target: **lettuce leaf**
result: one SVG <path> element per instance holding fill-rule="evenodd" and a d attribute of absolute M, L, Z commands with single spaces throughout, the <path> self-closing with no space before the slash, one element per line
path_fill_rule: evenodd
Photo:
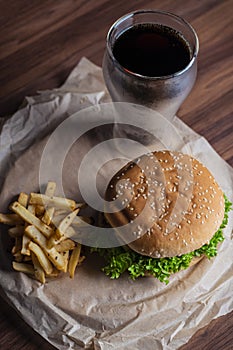
<path fill-rule="evenodd" d="M 168 283 L 170 275 L 181 270 L 188 268 L 193 258 L 204 255 L 209 259 L 217 255 L 217 245 L 224 240 L 223 231 L 228 222 L 228 214 L 231 209 L 232 204 L 224 194 L 225 204 L 225 212 L 223 222 L 208 244 L 203 245 L 202 247 L 190 253 L 179 256 L 167 258 L 153 258 L 141 255 L 133 251 L 126 246 L 107 249 L 101 248 L 91 248 L 92 252 L 96 251 L 106 259 L 107 265 L 101 269 L 112 279 L 119 278 L 123 273 L 127 271 L 133 280 L 146 274 L 150 274 L 158 279 L 162 282 Z"/>

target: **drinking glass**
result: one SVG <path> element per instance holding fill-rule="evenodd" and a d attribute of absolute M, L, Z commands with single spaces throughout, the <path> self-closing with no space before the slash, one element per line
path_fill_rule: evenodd
<path fill-rule="evenodd" d="M 103 73 L 106 85 L 111 97 L 114 102 L 127 102 L 139 104 L 154 109 L 168 119 L 172 119 L 177 112 L 182 103 L 191 91 L 196 79 L 197 69 L 197 56 L 199 47 L 198 38 L 192 26 L 182 18 L 174 14 L 167 12 L 155 10 L 139 10 L 125 15 L 116 21 L 111 27 L 107 36 L 106 48 L 103 60 Z M 154 76 L 147 76 L 131 71 L 123 66 L 115 57 L 113 51 L 114 46 L 119 36 L 130 28 L 140 24 L 148 24 L 164 26 L 171 28 L 182 36 L 188 44 L 190 53 L 190 59 L 187 65 L 183 69 L 168 75 Z M 174 58 L 170 56 L 170 61 Z"/>

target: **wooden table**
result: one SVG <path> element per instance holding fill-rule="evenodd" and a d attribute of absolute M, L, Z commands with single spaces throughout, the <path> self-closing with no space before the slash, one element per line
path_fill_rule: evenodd
<path fill-rule="evenodd" d="M 119 0 L 115 1 L 101 0 L 45 0 L 41 1 L 35 0 L 0 0 L 0 116 L 12 113 L 19 107 L 25 95 L 35 94 L 37 90 L 58 87 L 65 79 L 71 70 L 84 55 L 97 64 L 101 65 L 107 31 L 110 26 L 117 18 L 126 13 L 139 8 L 155 8 L 170 11 L 182 16 L 190 22 L 197 31 L 200 41 L 199 68 L 197 81 L 193 90 L 179 111 L 179 117 L 196 131 L 204 136 L 216 150 L 229 164 L 233 166 L 233 115 L 232 111 L 233 91 L 233 48 L 232 44 L 233 34 L 233 0 L 205 0 L 201 1 L 185 0 L 150 1 L 146 0 L 131 1 Z M 6 303 L 0 300 L 1 304 L 0 323 L 0 348 L 4 350 L 34 350 L 40 348 L 49 350 L 53 348 L 27 326 Z M 233 312 L 212 322 L 206 328 L 199 330 L 181 350 L 228 350 L 233 349 Z"/>

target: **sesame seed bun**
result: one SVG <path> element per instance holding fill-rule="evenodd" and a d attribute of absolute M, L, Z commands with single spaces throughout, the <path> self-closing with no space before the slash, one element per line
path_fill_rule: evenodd
<path fill-rule="evenodd" d="M 106 196 L 111 212 L 106 209 L 105 216 L 110 225 L 115 228 L 123 242 L 140 254 L 157 258 L 179 256 L 195 250 L 208 243 L 220 226 L 224 216 L 224 200 L 223 193 L 210 172 L 202 163 L 190 156 L 177 152 L 160 151 L 147 154 L 129 163 L 112 178 L 106 190 Z M 128 224 L 127 238 L 120 228 Z"/>

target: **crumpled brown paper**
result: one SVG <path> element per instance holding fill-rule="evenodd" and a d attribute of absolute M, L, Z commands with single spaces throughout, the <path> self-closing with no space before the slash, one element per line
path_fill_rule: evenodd
<path fill-rule="evenodd" d="M 167 286 L 152 278 L 143 278 L 133 281 L 126 275 L 117 280 L 110 280 L 100 271 L 102 261 L 92 254 L 78 270 L 74 280 L 64 275 L 43 285 L 23 274 L 12 271 L 10 267 L 9 255 L 6 251 L 6 233 L 3 227 L 0 237 L 1 263 L 0 268 L 2 294 L 16 309 L 28 324 L 58 349 L 99 349 L 104 350 L 119 349 L 126 350 L 177 349 L 182 345 L 200 328 L 207 324 L 213 319 L 233 310 L 232 292 L 233 288 L 233 263 L 232 259 L 233 243 L 231 238 L 232 216 L 225 232 L 226 238 L 220 248 L 218 256 L 210 261 L 205 259 L 196 266 L 173 276 Z M 0 163 L 1 167 L 0 182 L 1 187 L 0 202 L 0 211 L 6 211 L 9 203 L 21 191 L 29 192 L 39 190 L 39 168 L 40 158 L 49 135 L 66 117 L 81 109 L 110 100 L 103 81 L 101 69 L 83 58 L 62 87 L 54 90 L 41 92 L 36 96 L 27 98 L 27 105 L 2 123 L 0 138 Z M 180 120 L 175 117 L 172 122 L 182 136 L 194 156 L 204 163 L 210 170 L 230 200 L 233 200 L 233 169 L 218 156 L 205 139 L 194 132 Z M 82 139 L 67 161 L 64 173 L 64 184 L 66 195 L 78 200 L 82 197 L 78 192 L 74 194 L 77 179 L 72 169 L 73 161 L 77 162 L 77 152 L 85 153 L 86 147 L 91 147 L 93 138 L 88 141 L 88 136 Z"/>

